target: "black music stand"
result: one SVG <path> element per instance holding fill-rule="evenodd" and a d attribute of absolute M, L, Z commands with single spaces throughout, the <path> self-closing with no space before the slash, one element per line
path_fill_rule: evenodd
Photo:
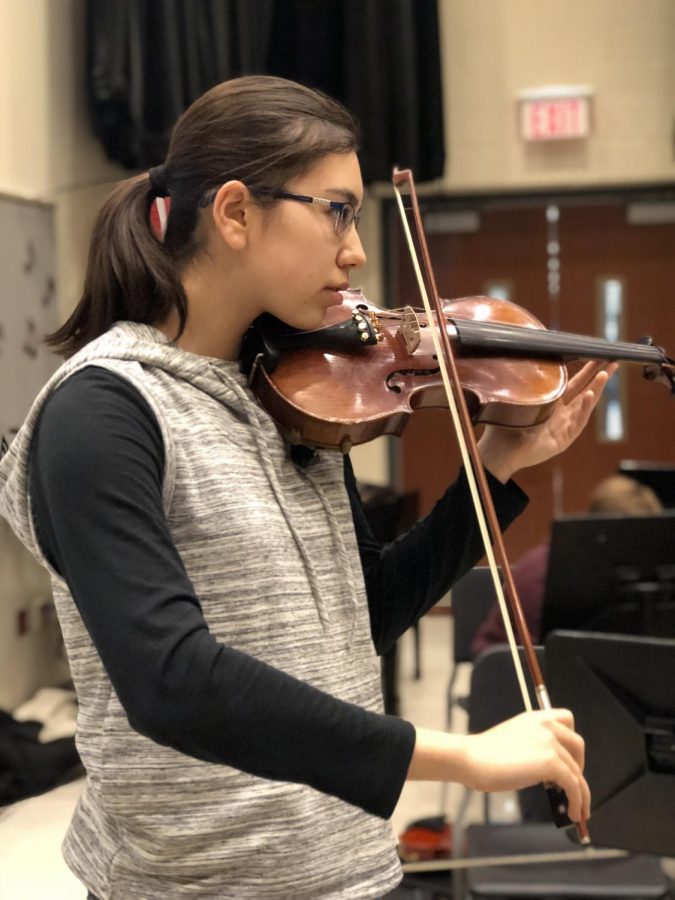
<path fill-rule="evenodd" d="M 553 704 L 571 709 L 575 717 L 575 726 L 586 742 L 586 776 L 592 791 L 592 812 L 589 829 L 593 844 L 661 856 L 675 857 L 675 640 L 650 637 L 559 631 L 550 635 L 546 642 L 546 665 L 548 686 Z"/>
<path fill-rule="evenodd" d="M 553 523 L 542 614 L 542 637 L 556 629 L 568 629 L 675 637 L 675 511 L 653 516 L 635 516 L 590 514 L 564 517 Z"/>

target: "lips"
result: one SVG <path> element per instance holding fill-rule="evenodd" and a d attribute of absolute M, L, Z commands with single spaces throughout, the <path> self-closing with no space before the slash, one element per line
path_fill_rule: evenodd
<path fill-rule="evenodd" d="M 342 292 L 348 289 L 348 282 L 344 282 L 337 285 L 329 285 L 324 290 L 329 295 L 331 300 L 330 305 L 339 305 L 343 303 L 344 297 Z"/>

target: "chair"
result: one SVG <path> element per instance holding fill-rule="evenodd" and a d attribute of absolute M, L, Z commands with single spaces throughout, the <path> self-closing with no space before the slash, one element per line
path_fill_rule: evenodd
<path fill-rule="evenodd" d="M 452 730 L 453 710 L 457 706 L 467 711 L 468 697 L 458 694 L 455 687 L 460 664 L 472 662 L 471 645 L 474 637 L 496 599 L 492 577 L 489 567 L 474 567 L 453 586 L 451 593 L 451 606 L 453 618 L 453 645 L 452 652 L 453 668 L 447 691 L 447 729 Z"/>
<path fill-rule="evenodd" d="M 535 897 L 556 898 L 661 898 L 668 892 L 658 857 L 637 854 L 611 858 L 602 858 L 515 865 L 487 865 L 468 868 L 464 879 L 455 871 L 455 898 L 462 900 L 465 889 L 470 897 L 491 899 Z M 564 833 L 549 823 L 495 824 L 489 822 L 489 809 L 486 823 L 464 827 L 464 819 L 470 794 L 468 790 L 454 828 L 455 856 L 477 857 L 499 857 L 538 853 L 564 853 L 577 850 Z M 501 645 L 487 648 L 476 660 L 472 673 L 469 701 L 469 731 L 475 733 L 486 730 L 523 711 L 523 703 L 509 647 Z M 544 648 L 535 649 L 543 671 L 545 667 Z"/>

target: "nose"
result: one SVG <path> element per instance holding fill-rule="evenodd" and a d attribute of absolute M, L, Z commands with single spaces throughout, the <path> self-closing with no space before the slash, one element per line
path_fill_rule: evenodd
<path fill-rule="evenodd" d="M 342 240 L 338 254 L 338 265 L 342 268 L 358 268 L 365 264 L 367 257 L 362 244 L 360 237 L 356 229 L 352 224 L 347 231 Z"/>

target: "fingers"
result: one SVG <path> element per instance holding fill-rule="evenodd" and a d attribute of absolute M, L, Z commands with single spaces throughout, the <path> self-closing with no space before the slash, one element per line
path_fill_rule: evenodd
<path fill-rule="evenodd" d="M 556 777 L 555 782 L 565 792 L 568 802 L 568 815 L 572 821 L 577 822 L 590 817 L 590 789 L 581 770 L 571 757 L 565 757 L 564 751 L 560 760 L 560 774 Z"/>
<path fill-rule="evenodd" d="M 558 745 L 557 757 L 552 768 L 558 772 L 554 777 L 554 783 L 565 792 L 568 802 L 568 813 L 571 820 L 577 822 L 582 818 L 586 819 L 590 818 L 590 788 L 583 775 L 585 759 L 585 744 L 582 737 L 574 730 L 574 721 L 572 713 L 565 709 L 547 710 L 549 717 L 548 725 L 555 737 Z"/>
<path fill-rule="evenodd" d="M 588 808 L 590 797 L 590 793 L 582 774 L 575 765 L 571 757 L 567 758 L 563 752 L 557 763 L 557 771 L 550 782 L 544 782 L 545 787 L 553 786 L 565 794 L 567 801 L 567 814 L 572 821 L 577 822 L 582 818 L 588 818 L 588 815 L 584 815 L 584 810 Z"/>
<path fill-rule="evenodd" d="M 553 707 L 553 708 L 540 712 L 541 717 L 547 717 L 554 721 L 559 722 L 570 729 L 574 729 L 574 717 L 572 711 L 568 709 L 560 707 Z"/>
<path fill-rule="evenodd" d="M 603 387 L 617 368 L 618 364 L 614 362 L 600 361 L 593 361 L 585 363 L 581 368 L 570 380 L 562 401 L 564 405 L 568 405 L 586 390 L 590 389 L 599 396 Z"/>
<path fill-rule="evenodd" d="M 568 802 L 568 813 L 571 820 L 577 822 L 582 818 L 587 819 L 590 815 L 590 789 L 583 775 L 583 766 L 579 764 L 577 756 L 568 750 L 566 741 L 561 739 L 557 764 L 558 772 L 555 777 L 555 784 L 565 792 Z M 583 750 L 580 754 L 583 760 Z"/>
<path fill-rule="evenodd" d="M 564 423 L 563 430 L 567 446 L 573 442 L 586 426 L 594 409 L 599 401 L 605 386 L 617 367 L 616 363 L 601 363 L 593 362 L 585 365 L 570 382 L 568 390 L 562 400 L 562 409 L 566 414 L 566 418 L 559 420 Z"/>

